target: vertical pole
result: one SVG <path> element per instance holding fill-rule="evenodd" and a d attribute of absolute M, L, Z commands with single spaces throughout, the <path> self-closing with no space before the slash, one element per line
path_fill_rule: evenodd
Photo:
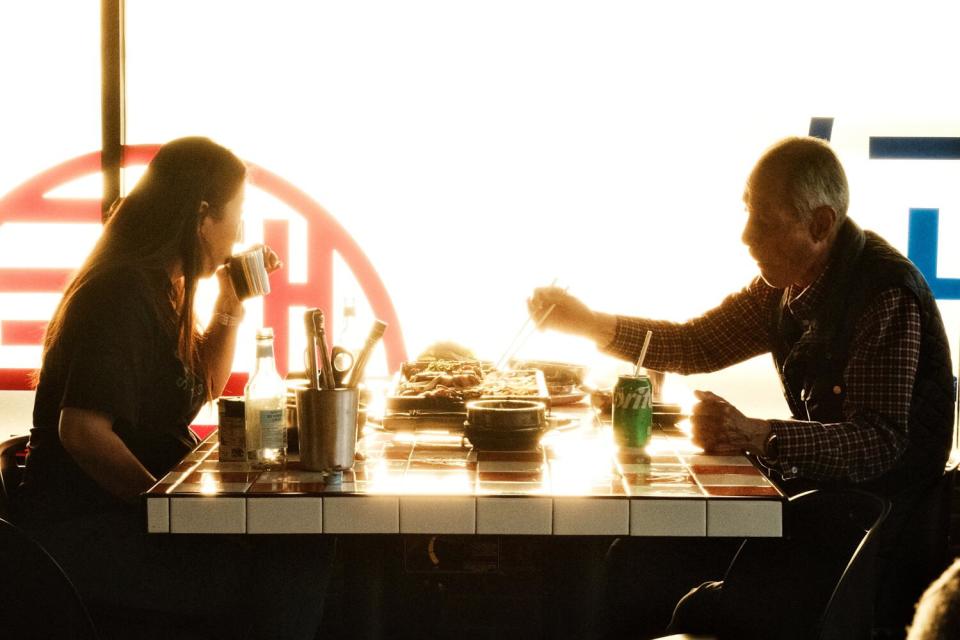
<path fill-rule="evenodd" d="M 125 141 L 125 89 L 124 0 L 101 0 L 101 58 L 102 144 L 101 167 L 103 178 L 102 218 L 104 218 L 111 205 L 121 195 L 121 171 Z"/>

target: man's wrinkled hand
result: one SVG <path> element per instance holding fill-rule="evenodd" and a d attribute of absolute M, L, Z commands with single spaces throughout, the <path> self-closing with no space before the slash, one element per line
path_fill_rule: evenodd
<path fill-rule="evenodd" d="M 760 455 L 764 453 L 766 441 L 770 433 L 770 426 L 767 421 L 747 417 L 731 404 L 721 397 L 708 391 L 694 391 L 699 402 L 694 405 L 690 419 L 692 426 L 692 441 L 707 453 L 723 455 L 737 454 L 747 451 Z"/>
<path fill-rule="evenodd" d="M 595 313 L 577 298 L 567 293 L 565 289 L 557 287 L 542 287 L 535 290 L 533 294 L 527 301 L 527 306 L 531 319 L 536 322 L 539 329 L 552 329 L 563 332 L 577 334 L 588 334 L 591 330 L 595 321 Z"/>

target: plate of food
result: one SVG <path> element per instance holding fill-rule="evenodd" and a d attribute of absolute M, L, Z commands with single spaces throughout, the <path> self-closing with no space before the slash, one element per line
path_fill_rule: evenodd
<path fill-rule="evenodd" d="M 492 369 L 492 365 L 475 360 L 417 360 L 403 363 L 387 396 L 386 410 L 408 411 L 412 410 L 463 411 L 467 401 L 480 398 L 482 394 L 481 384 L 485 377 Z"/>
<path fill-rule="evenodd" d="M 542 372 L 534 369 L 498 371 L 494 369 L 491 363 L 474 360 L 450 360 L 437 359 L 411 361 L 403 363 L 386 398 L 383 424 L 386 429 L 410 430 L 428 424 L 433 428 L 440 424 L 448 424 L 451 430 L 461 429 L 466 416 L 466 402 L 480 399 L 511 399 L 540 400 L 549 406 L 550 400 Z"/>
<path fill-rule="evenodd" d="M 514 369 L 534 369 L 542 372 L 552 406 L 566 405 L 575 403 L 584 399 L 589 394 L 582 387 L 588 370 L 586 366 L 561 362 L 538 360 L 510 360 L 510 366 Z"/>

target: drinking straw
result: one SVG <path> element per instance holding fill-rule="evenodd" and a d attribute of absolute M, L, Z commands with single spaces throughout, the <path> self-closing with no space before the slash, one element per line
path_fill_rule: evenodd
<path fill-rule="evenodd" d="M 635 369 L 635 376 L 639 376 L 641 368 L 647 352 L 652 335 L 652 330 L 647 330 L 640 354 L 637 361 Z"/>

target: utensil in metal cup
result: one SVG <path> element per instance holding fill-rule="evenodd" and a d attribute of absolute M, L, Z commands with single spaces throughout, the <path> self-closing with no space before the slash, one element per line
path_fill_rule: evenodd
<path fill-rule="evenodd" d="M 320 389 L 298 388 L 296 392 L 301 467 L 308 470 L 334 473 L 353 468 L 357 436 L 359 397 L 359 388 Z"/>
<path fill-rule="evenodd" d="M 251 250 L 231 256 L 228 260 L 231 281 L 237 296 L 241 299 L 264 295 L 270 293 L 270 284 L 264 261 L 264 252 L 262 248 Z"/>
<path fill-rule="evenodd" d="M 354 366 L 355 360 L 353 353 L 339 346 L 332 347 L 332 361 L 333 375 L 336 388 L 343 385 L 347 376 Z"/>

